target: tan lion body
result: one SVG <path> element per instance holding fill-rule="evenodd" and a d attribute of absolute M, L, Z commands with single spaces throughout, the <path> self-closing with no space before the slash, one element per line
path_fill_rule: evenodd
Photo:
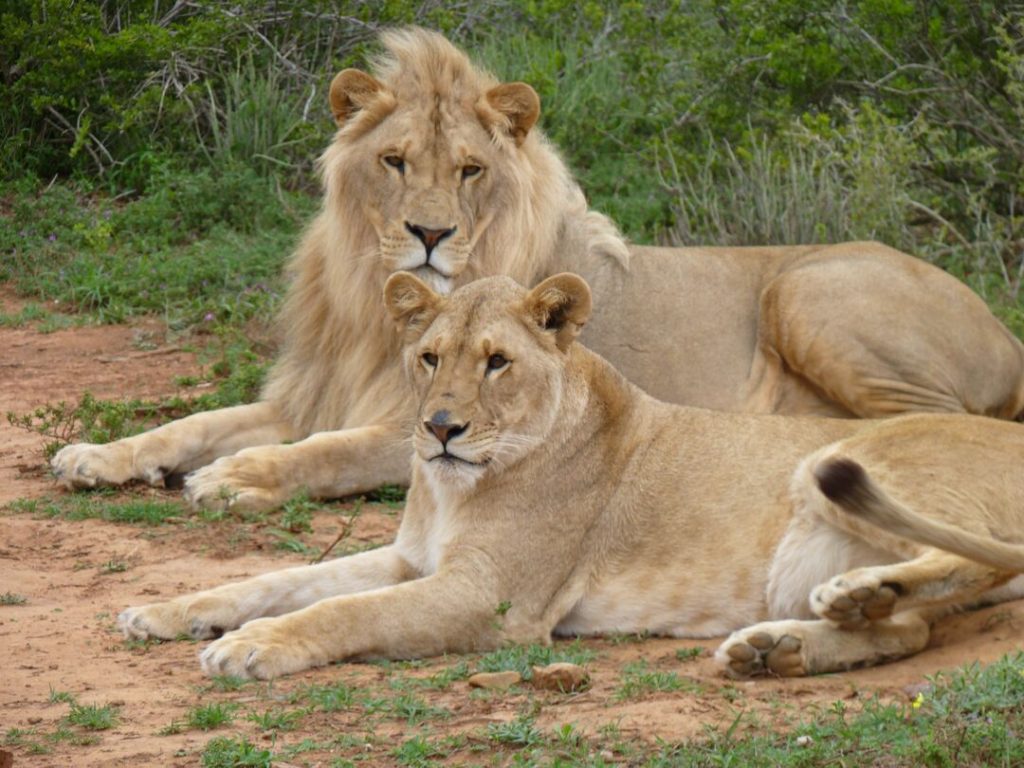
<path fill-rule="evenodd" d="M 558 154 L 533 125 L 540 111 L 535 93 L 525 84 L 500 84 L 435 33 L 408 29 L 384 36 L 390 55 L 377 63 L 376 78 L 351 69 L 339 74 L 331 85 L 331 104 L 340 129 L 322 159 L 325 201 L 290 262 L 291 285 L 281 317 L 283 349 L 258 404 L 192 416 L 110 445 L 69 445 L 53 459 L 54 472 L 68 488 L 122 483 L 136 479 L 160 485 L 169 476 L 188 473 L 185 494 L 196 506 L 230 503 L 251 508 L 275 506 L 303 487 L 316 496 L 339 496 L 410 480 L 408 436 L 414 408 L 398 360 L 399 342 L 378 298 L 387 275 L 406 268 L 442 291 L 485 275 L 504 274 L 526 285 L 565 269 L 581 273 L 591 282 L 600 308 L 583 339 L 647 392 L 667 401 L 735 411 L 880 416 L 910 411 L 964 411 L 1015 419 L 1024 409 L 1024 349 L 969 289 L 939 269 L 877 243 L 765 248 L 627 248 L 610 221 L 591 210 Z"/>
<path fill-rule="evenodd" d="M 897 513 L 913 535 L 921 515 L 943 531 L 967 531 L 983 560 L 989 547 L 1024 567 L 1024 547 L 992 541 L 994 536 L 1019 543 L 1022 537 L 1024 427 L 966 415 L 911 415 L 880 422 L 725 413 L 660 403 L 629 383 L 608 363 L 573 340 L 591 310 L 587 285 L 573 275 L 554 276 L 529 293 L 504 277 L 480 281 L 443 298 L 410 275 L 396 275 L 386 286 L 388 305 L 405 332 L 405 365 L 419 398 L 412 486 L 395 544 L 321 565 L 298 568 L 123 612 L 120 623 L 128 637 L 208 637 L 237 627 L 201 652 L 207 673 L 271 677 L 342 659 L 377 657 L 404 658 L 493 648 L 509 641 L 549 643 L 553 634 L 645 631 L 698 638 L 734 632 L 717 654 L 729 674 L 809 674 L 873 663 L 914 653 L 927 642 L 930 621 L 954 606 L 1024 594 L 1012 571 L 988 566 L 889 533 L 859 518 L 850 507 L 893 507 L 891 494 L 907 508 Z M 866 478 L 843 481 L 841 460 L 857 462 Z"/>

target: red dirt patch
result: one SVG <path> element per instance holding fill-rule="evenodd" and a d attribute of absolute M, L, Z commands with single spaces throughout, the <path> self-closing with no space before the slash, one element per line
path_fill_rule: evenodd
<path fill-rule="evenodd" d="M 0 658 L 4 659 L 0 699 L 0 736 L 16 727 L 22 738 L 7 737 L 15 766 L 195 766 L 206 743 L 216 735 L 242 736 L 277 753 L 296 748 L 281 764 L 327 765 L 336 755 L 369 757 L 367 764 L 394 764 L 393 748 L 427 728 L 431 738 L 467 734 L 448 762 L 486 762 L 493 745 L 486 739 L 487 724 L 512 721 L 523 710 L 537 714 L 536 726 L 547 732 L 566 723 L 597 737 L 614 725 L 622 740 L 651 745 L 659 738 L 671 742 L 702 737 L 706 724 L 727 729 L 741 710 L 780 727 L 838 699 L 861 700 L 874 694 L 903 701 L 905 686 L 920 684 L 925 676 L 975 660 L 987 662 L 1021 647 L 1024 601 L 952 617 L 938 626 L 929 649 L 912 659 L 874 669 L 810 679 L 729 683 L 718 676 L 708 655 L 684 663 L 676 658 L 676 649 L 700 645 L 713 650 L 715 641 L 594 639 L 582 643 L 598 655 L 589 665 L 593 686 L 580 694 L 541 693 L 520 685 L 507 692 L 471 694 L 464 680 L 439 689 L 415 682 L 457 665 L 458 656 L 409 667 L 342 664 L 231 692 L 212 691 L 196 660 L 200 644 L 176 642 L 145 646 L 125 643 L 114 628 L 114 616 L 126 607 L 309 561 L 310 555 L 277 550 L 270 521 L 202 523 L 184 511 L 177 522 L 154 527 L 115 525 L 93 520 L 75 522 L 8 513 L 0 518 L 0 591 L 25 596 L 24 605 L 0 605 Z M 194 356 L 178 351 L 146 356 L 136 345 L 140 333 L 162 340 L 160 325 L 148 322 L 130 326 L 87 326 L 44 335 L 28 328 L 0 329 L 0 411 L 22 412 L 59 399 L 75 400 L 86 388 L 99 397 L 153 397 L 173 392 L 173 376 L 197 372 Z M 0 501 L 61 494 L 40 468 L 42 438 L 10 427 L 0 423 Z M 335 712 L 305 710 L 293 730 L 278 732 L 273 738 L 244 716 L 276 709 L 297 710 L 310 704 L 290 699 L 308 685 L 333 685 L 341 680 L 362 691 L 362 704 Z M 81 744 L 55 737 L 70 705 L 51 701 L 51 692 L 70 692 L 82 704 L 115 704 L 120 715 L 114 728 L 94 733 L 71 726 L 71 735 L 96 742 Z M 616 700 L 624 665 L 641 658 L 654 670 L 678 672 L 691 690 Z M 209 733 L 197 730 L 160 734 L 194 706 L 220 701 L 236 706 L 234 725 Z M 345 546 L 388 540 L 397 527 L 397 517 L 380 505 L 367 505 Z M 313 552 L 325 548 L 342 528 L 349 505 L 319 511 L 304 542 Z M 404 691 L 450 713 L 415 724 L 378 704 Z M 174 500 L 173 492 L 135 488 L 128 493 Z M 0 293 L 6 311 L 11 312 L 11 295 Z"/>

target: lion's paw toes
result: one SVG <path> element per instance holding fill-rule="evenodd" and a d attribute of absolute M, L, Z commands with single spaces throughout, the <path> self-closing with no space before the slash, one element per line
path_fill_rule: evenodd
<path fill-rule="evenodd" d="M 787 677 L 802 676 L 807 673 L 803 652 L 803 641 L 799 636 L 757 625 L 749 628 L 735 632 L 716 650 L 715 658 L 727 676 L 738 679 L 768 675 Z"/>
<path fill-rule="evenodd" d="M 118 625 L 127 639 L 145 640 L 152 638 L 170 640 L 185 637 L 201 640 L 221 637 L 227 630 L 239 625 L 237 619 L 233 618 L 234 611 L 230 605 L 207 605 L 203 603 L 181 604 L 179 600 L 127 608 L 118 615 Z"/>
<path fill-rule="evenodd" d="M 209 676 L 227 675 L 245 678 L 268 679 L 300 671 L 325 664 L 328 660 L 310 653 L 299 638 L 279 627 L 278 619 L 261 619 L 253 621 L 213 642 L 200 653 L 200 661 L 203 672 Z"/>
<path fill-rule="evenodd" d="M 852 629 L 861 628 L 871 622 L 887 618 L 893 614 L 898 595 L 895 585 L 886 584 L 873 577 L 863 575 L 857 577 L 839 576 L 815 588 L 811 595 L 811 608 L 819 616 L 834 622 L 844 628 Z"/>
<path fill-rule="evenodd" d="M 51 469 L 56 479 L 69 490 L 84 488 L 94 488 L 100 485 L 117 485 L 132 479 L 130 459 L 115 444 L 103 445 L 82 443 L 66 446 L 56 453 L 51 461 Z"/>
<path fill-rule="evenodd" d="M 243 456 L 221 457 L 211 464 L 191 473 L 184 480 L 184 498 L 195 509 L 208 509 L 258 511 L 272 509 L 287 500 L 291 494 L 289 489 L 276 485 L 273 481 L 274 473 L 262 470 Z"/>
<path fill-rule="evenodd" d="M 169 471 L 168 467 L 161 466 L 158 454 L 151 457 L 134 455 L 131 447 L 123 441 L 100 445 L 83 443 L 66 446 L 56 453 L 51 462 L 51 470 L 55 478 L 69 490 L 121 485 L 133 480 L 141 480 L 150 485 L 160 487 L 164 485 L 165 478 Z"/>

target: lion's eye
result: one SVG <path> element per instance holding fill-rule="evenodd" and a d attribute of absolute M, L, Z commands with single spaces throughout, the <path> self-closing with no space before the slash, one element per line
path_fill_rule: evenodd
<path fill-rule="evenodd" d="M 505 367 L 509 362 L 502 354 L 494 354 L 489 356 L 487 363 L 487 367 L 488 371 L 498 370 Z"/>
<path fill-rule="evenodd" d="M 436 354 L 430 352 L 426 352 L 422 354 L 422 359 L 425 365 L 431 368 L 435 368 L 438 362 L 438 358 Z"/>
<path fill-rule="evenodd" d="M 399 172 L 404 174 L 405 166 L 405 162 L 403 158 L 397 155 L 387 155 L 383 157 L 383 162 L 399 171 Z"/>
<path fill-rule="evenodd" d="M 465 179 L 479 175 L 483 170 L 480 165 L 467 165 L 462 168 L 462 178 Z"/>

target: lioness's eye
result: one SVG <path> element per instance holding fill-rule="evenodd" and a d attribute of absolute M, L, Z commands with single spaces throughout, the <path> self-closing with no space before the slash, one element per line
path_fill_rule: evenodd
<path fill-rule="evenodd" d="M 506 366 L 509 362 L 502 354 L 492 354 L 487 361 L 487 367 L 488 371 L 497 370 Z"/>
<path fill-rule="evenodd" d="M 479 175 L 483 171 L 482 167 L 475 165 L 467 165 L 462 168 L 462 178 L 464 179 Z"/>
<path fill-rule="evenodd" d="M 436 367 L 438 361 L 438 357 L 433 353 L 429 352 L 425 352 L 422 356 L 423 361 L 427 366 L 432 368 Z"/>
<path fill-rule="evenodd" d="M 402 157 L 395 155 L 388 155 L 383 157 L 383 161 L 390 166 L 397 169 L 400 173 L 404 173 L 405 167 L 405 162 Z"/>

